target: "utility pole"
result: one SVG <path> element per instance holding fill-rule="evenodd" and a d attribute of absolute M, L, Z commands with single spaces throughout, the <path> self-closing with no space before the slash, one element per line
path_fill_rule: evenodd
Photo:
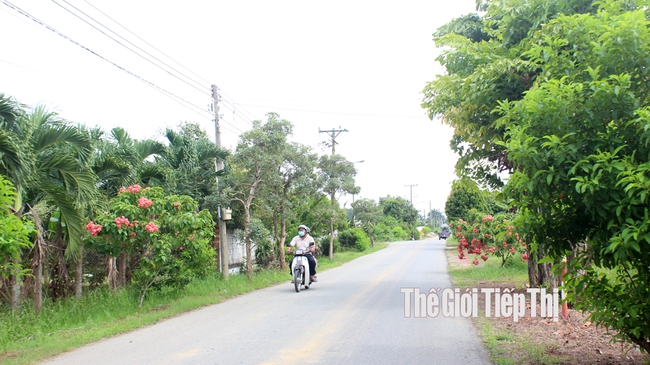
<path fill-rule="evenodd" d="M 413 207 L 413 193 L 412 193 L 414 185 L 415 186 L 419 186 L 416 184 L 411 184 L 409 185 L 405 185 L 406 187 L 410 187 L 410 202 Z"/>
<path fill-rule="evenodd" d="M 229 261 L 227 237 L 226 226 L 226 222 L 223 218 L 223 208 L 219 205 L 218 209 L 219 247 L 220 270 L 224 279 L 228 279 L 229 273 Z M 219 121 L 219 103 L 218 105 L 219 97 L 217 85 L 211 85 L 212 92 L 215 128 L 215 142 L 217 147 L 221 148 L 221 135 Z M 215 159 L 215 166 L 217 172 L 223 169 L 223 161 L 220 159 Z M 217 191 L 219 191 L 219 179 L 217 176 Z"/>
<path fill-rule="evenodd" d="M 332 155 L 336 154 L 335 153 L 335 145 L 337 144 L 336 139 L 340 134 L 342 132 L 348 132 L 348 130 L 346 129 L 339 129 L 325 130 L 321 130 L 319 127 L 319 133 L 327 133 L 329 134 L 331 138 L 332 150 Z"/>
<path fill-rule="evenodd" d="M 335 152 L 336 138 L 343 132 L 348 132 L 348 129 L 333 129 L 329 131 L 321 130 L 319 127 L 319 133 L 327 133 L 331 136 L 332 152 L 332 156 L 334 156 Z M 330 260 L 333 260 L 333 256 L 334 224 L 334 218 L 330 218 L 330 235 L 329 256 Z M 334 190 L 331 194 L 331 200 L 332 212 L 336 211 L 335 210 L 336 204 L 335 195 L 336 191 Z M 332 157 L 332 164 L 334 160 Z"/>

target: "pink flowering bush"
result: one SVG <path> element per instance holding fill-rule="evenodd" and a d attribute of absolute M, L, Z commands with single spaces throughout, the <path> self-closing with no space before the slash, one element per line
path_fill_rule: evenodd
<path fill-rule="evenodd" d="M 163 286 L 180 288 L 196 277 L 202 277 L 214 271 L 216 254 L 211 245 L 214 227 L 214 222 L 209 211 L 198 212 L 198 204 L 189 196 L 166 195 L 161 187 L 143 188 L 138 185 L 120 188 L 118 195 L 110 200 L 110 209 L 97 217 L 86 225 L 87 243 L 106 255 L 117 257 L 122 253 L 126 254 L 130 262 L 132 283 L 142 291 L 141 304 L 147 290 L 151 287 L 159 288 Z"/>

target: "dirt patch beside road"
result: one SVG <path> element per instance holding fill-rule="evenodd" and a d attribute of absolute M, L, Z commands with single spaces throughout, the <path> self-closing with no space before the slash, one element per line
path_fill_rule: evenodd
<path fill-rule="evenodd" d="M 533 364 L 606 364 L 610 365 L 627 364 L 641 365 L 650 363 L 650 357 L 641 353 L 636 347 L 624 346 L 620 343 L 612 343 L 611 338 L 606 329 L 591 324 L 585 315 L 578 311 L 569 309 L 567 319 L 562 318 L 560 309 L 557 323 L 551 318 L 540 318 L 541 309 L 538 297 L 535 304 L 537 308 L 537 317 L 531 317 L 531 298 L 525 289 L 521 289 L 521 283 L 493 282 L 488 284 L 478 281 L 478 287 L 493 288 L 501 288 L 501 292 L 508 289 L 518 293 L 526 293 L 526 315 L 515 322 L 512 317 L 490 317 L 485 317 L 485 295 L 478 295 L 479 315 L 474 321 L 496 363 Z M 456 249 L 447 248 L 448 264 L 455 269 L 474 265 L 470 259 L 459 260 Z M 465 288 L 460 288 L 463 293 Z"/>

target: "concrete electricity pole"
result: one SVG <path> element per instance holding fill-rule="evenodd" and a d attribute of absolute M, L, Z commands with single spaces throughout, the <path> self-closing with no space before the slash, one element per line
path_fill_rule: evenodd
<path fill-rule="evenodd" d="M 406 187 L 410 187 L 410 202 L 413 207 L 413 193 L 412 193 L 414 185 L 415 186 L 419 186 L 416 184 L 411 184 L 409 185 L 405 185 Z"/>
<path fill-rule="evenodd" d="M 224 279 L 228 279 L 229 271 L 229 261 L 226 226 L 226 222 L 223 218 L 223 207 L 219 206 L 218 209 L 219 222 L 218 220 L 219 236 L 219 251 L 220 269 Z M 217 146 L 221 149 L 221 135 L 219 121 L 219 107 L 218 103 L 219 99 L 218 89 L 216 85 L 211 85 L 212 89 L 213 105 L 215 117 L 215 141 Z M 218 172 L 224 168 L 222 159 L 215 159 L 216 169 Z M 217 191 L 219 191 L 219 180 L 217 176 Z"/>
<path fill-rule="evenodd" d="M 346 129 L 339 129 L 325 130 L 321 130 L 319 127 L 319 133 L 327 133 L 329 134 L 331 138 L 332 150 L 332 155 L 336 154 L 335 153 L 335 148 L 336 142 L 335 140 L 341 132 L 348 132 L 348 130 Z"/>
<path fill-rule="evenodd" d="M 331 136 L 332 150 L 332 156 L 336 155 L 335 154 L 336 137 L 342 132 L 348 132 L 347 129 L 333 129 L 329 131 L 324 131 L 319 128 L 319 133 L 327 133 Z M 334 222 L 333 217 L 330 221 L 330 239 L 329 256 L 330 260 L 333 260 L 333 256 Z M 336 202 L 335 197 L 336 191 L 331 191 L 331 201 L 332 211 L 333 213 L 336 206 Z M 332 162 L 334 161 L 332 158 Z"/>

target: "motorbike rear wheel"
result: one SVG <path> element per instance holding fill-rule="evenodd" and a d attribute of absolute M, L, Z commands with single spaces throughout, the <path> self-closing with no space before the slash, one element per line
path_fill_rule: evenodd
<path fill-rule="evenodd" d="M 301 277 L 300 270 L 297 268 L 296 268 L 293 273 L 293 277 L 294 285 L 296 292 L 300 292 L 301 283 L 302 279 Z"/>

